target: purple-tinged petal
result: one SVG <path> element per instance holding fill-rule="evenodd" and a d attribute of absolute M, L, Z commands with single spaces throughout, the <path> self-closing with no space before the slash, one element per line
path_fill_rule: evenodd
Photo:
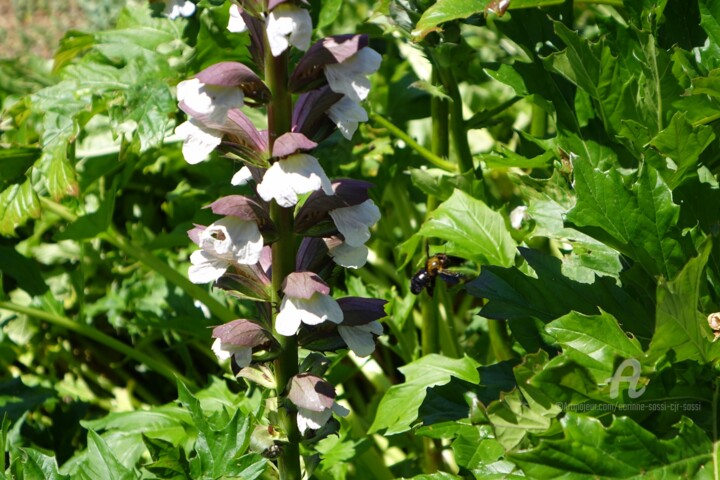
<path fill-rule="evenodd" d="M 194 224 L 194 228 L 191 229 L 187 231 L 187 233 L 188 237 L 197 245 L 201 244 L 200 243 L 200 237 L 201 233 L 208 227 L 202 225 Z"/>
<path fill-rule="evenodd" d="M 250 347 L 267 346 L 273 339 L 272 335 L 263 327 L 249 320 L 243 319 L 237 319 L 213 328 L 212 337 L 220 339 L 224 345 L 228 345 Z"/>
<path fill-rule="evenodd" d="M 282 287 L 285 295 L 296 298 L 310 299 L 316 292 L 327 296 L 330 292 L 330 288 L 322 279 L 312 272 L 293 272 L 284 279 Z"/>
<path fill-rule="evenodd" d="M 310 140 L 304 135 L 300 133 L 289 132 L 282 135 L 275 140 L 273 146 L 272 157 L 285 157 L 303 151 L 308 151 L 317 147 L 317 143 Z"/>
<path fill-rule="evenodd" d="M 306 136 L 316 141 L 321 141 L 334 132 L 334 124 L 327 114 L 330 108 L 343 98 L 343 96 L 332 91 L 329 86 L 325 86 L 318 89 L 310 91 L 301 95 L 295 105 L 293 110 L 292 127 L 293 131 L 302 133 Z"/>
<path fill-rule="evenodd" d="M 315 375 L 307 373 L 302 373 L 292 377 L 288 397 L 292 403 L 299 407 L 316 412 L 332 409 L 336 395 L 335 391 L 332 385 Z"/>
<path fill-rule="evenodd" d="M 203 84 L 230 87 L 237 87 L 241 89 L 246 96 L 265 104 L 270 99 L 270 91 L 258 75 L 242 63 L 228 61 L 215 64 L 210 66 L 196 74 L 195 78 L 199 79 Z"/>
<path fill-rule="evenodd" d="M 218 215 L 239 217 L 244 220 L 254 221 L 261 226 L 270 220 L 269 214 L 267 210 L 267 204 L 255 200 L 241 195 L 229 195 L 218 199 L 207 207 L 212 209 L 213 213 Z"/>
<path fill-rule="evenodd" d="M 384 308 L 387 303 L 387 300 L 373 298 L 351 297 L 346 297 L 336 300 L 343 311 L 344 319 L 342 324 L 348 326 L 355 326 L 367 324 L 387 316 Z"/>
<path fill-rule="evenodd" d="M 368 39 L 367 35 L 346 34 L 327 37 L 312 45 L 298 63 L 289 81 L 289 88 L 291 92 L 298 93 L 317 88 L 327 82 L 324 73 L 324 66 L 342 62 L 349 58 L 368 45 Z"/>
<path fill-rule="evenodd" d="M 338 231 L 328 212 L 332 210 L 353 206 L 361 204 L 369 199 L 368 189 L 374 186 L 369 182 L 352 179 L 339 179 L 332 182 L 333 195 L 326 195 L 320 191 L 313 192 L 305 202 L 297 214 L 295 222 L 295 232 L 311 236 L 328 236 Z"/>

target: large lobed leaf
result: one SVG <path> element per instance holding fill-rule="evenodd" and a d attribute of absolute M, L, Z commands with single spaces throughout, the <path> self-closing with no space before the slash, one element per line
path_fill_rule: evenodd
<path fill-rule="evenodd" d="M 419 231 L 420 235 L 434 237 L 445 240 L 448 254 L 488 264 L 507 266 L 512 265 L 515 254 L 515 242 L 507 230 L 503 217 L 482 202 L 461 191 L 456 189 L 448 200 L 444 202 L 435 210 L 431 214 Z"/>
<path fill-rule="evenodd" d="M 713 444 L 699 428 L 687 419 L 680 422 L 677 435 L 670 439 L 660 439 L 627 417 L 615 418 L 611 425 L 607 428 L 597 419 L 568 412 L 561 422 L 564 438 L 560 440 L 544 440 L 535 448 L 510 454 L 509 457 L 519 465 L 529 477 L 537 479 L 579 479 L 610 478 L 622 479 L 637 478 L 692 478 L 699 474 L 702 479 L 704 473 L 709 475 L 716 466 L 711 465 Z"/>
<path fill-rule="evenodd" d="M 370 433 L 386 429 L 386 434 L 390 435 L 407 431 L 418 416 L 418 410 L 426 396 L 428 387 L 447 384 L 453 377 L 473 383 L 479 382 L 479 376 L 476 362 L 470 358 L 466 356 L 461 359 L 452 359 L 436 354 L 430 354 L 399 369 L 406 376 L 406 381 L 402 384 L 392 386 L 385 394 L 379 404 L 376 416 L 369 430 Z"/>

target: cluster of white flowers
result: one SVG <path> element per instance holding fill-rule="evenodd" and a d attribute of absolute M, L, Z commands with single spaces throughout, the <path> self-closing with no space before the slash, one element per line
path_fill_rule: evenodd
<path fill-rule="evenodd" d="M 177 85 L 177 96 L 180 106 L 190 117 L 176 128 L 176 134 L 183 138 L 183 156 L 189 164 L 196 164 L 205 160 L 231 134 L 230 144 L 237 145 L 236 138 L 254 138 L 248 149 L 259 153 L 260 163 L 269 157 L 274 160 L 264 169 L 251 161 L 232 177 L 231 185 L 243 185 L 254 179 L 257 195 L 263 200 L 287 208 L 296 206 L 303 195 L 321 192 L 328 197 L 336 195 L 333 186 L 316 157 L 306 152 L 318 145 L 299 132 L 290 132 L 285 142 L 275 140 L 272 153 L 268 147 L 267 135 L 247 126 L 250 121 L 239 112 L 245 104 L 262 97 L 249 84 L 265 86 L 249 69 L 226 62 L 211 72 L 205 71 Z M 337 333 L 351 350 L 361 357 L 371 355 L 375 348 L 375 337 L 384 333 L 378 319 L 384 316 L 383 304 L 363 303 L 375 299 L 334 299 L 330 294 L 330 287 L 312 272 L 293 272 L 285 278 L 282 300 L 274 324 L 277 335 L 294 336 L 303 328 L 312 328 L 324 324 L 337 326 Z M 240 213 L 227 215 L 210 225 L 191 230 L 190 235 L 199 248 L 190 255 L 189 279 L 195 284 L 214 282 L 244 265 L 254 266 L 261 261 L 264 245 L 262 222 L 244 210 Z M 328 116 L 344 137 L 350 139 L 361 122 L 369 120 L 367 113 L 359 104 L 369 96 L 370 84 L 367 76 L 379 69 L 380 55 L 368 47 L 366 38 L 363 44 L 346 56 L 323 66 L 325 81 L 336 103 L 314 111 Z M 333 222 L 335 229 L 325 241 L 330 257 L 341 266 L 358 268 L 367 262 L 370 229 L 380 218 L 380 210 L 366 197 L 323 212 Z M 313 30 L 309 11 L 291 2 L 281 2 L 262 18 L 250 17 L 236 5 L 231 6 L 227 29 L 231 32 L 253 31 L 262 21 L 270 53 L 276 58 L 292 46 L 305 52 L 309 49 Z M 243 319 L 215 328 L 213 350 L 220 360 L 232 359 L 239 368 L 246 368 L 252 361 L 252 349 L 273 337 L 256 324 Z M 348 413 L 333 401 L 334 393 L 319 399 L 321 404 L 297 402 L 299 430 L 321 428 L 333 413 Z M 192 2 L 174 1 L 168 16 L 174 18 L 196 8 Z M 367 304 L 375 311 L 365 317 L 360 313 Z M 315 377 L 300 379 L 300 383 L 321 381 Z M 264 209 L 265 203 L 252 204 Z"/>

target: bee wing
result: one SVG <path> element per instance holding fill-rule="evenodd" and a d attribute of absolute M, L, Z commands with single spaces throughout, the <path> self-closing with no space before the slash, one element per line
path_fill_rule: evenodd
<path fill-rule="evenodd" d="M 461 274 L 453 272 L 447 271 L 442 271 L 437 275 L 444 281 L 449 285 L 453 286 L 459 283 L 463 278 Z"/>

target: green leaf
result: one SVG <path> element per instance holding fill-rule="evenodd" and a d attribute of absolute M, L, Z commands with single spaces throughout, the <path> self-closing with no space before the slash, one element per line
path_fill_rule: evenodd
<path fill-rule="evenodd" d="M 527 276 L 516 268 L 503 268 L 492 265 L 483 267 L 479 277 L 467 284 L 467 291 L 474 296 L 488 299 L 488 303 L 482 308 L 481 313 L 484 317 L 501 320 L 537 318 L 547 323 L 572 311 L 576 311 L 589 315 L 599 314 L 598 305 L 622 321 L 624 326 L 639 336 L 650 336 L 652 319 L 640 304 L 616 285 L 614 279 L 605 277 L 597 278 L 593 284 L 579 283 L 568 278 L 561 273 L 561 260 L 530 249 L 520 248 L 520 252 L 534 271 L 538 278 Z"/>
<path fill-rule="evenodd" d="M 38 198 L 30 183 L 30 179 L 26 179 L 22 184 L 16 184 L 12 185 L 0 193 L 0 235 L 12 235 L 17 227 L 22 225 L 31 218 L 37 218 L 40 214 L 40 203 Z"/>
<path fill-rule="evenodd" d="M 509 454 L 509 458 L 517 463 L 528 477 L 536 479 L 565 478 L 569 479 L 622 478 L 694 478 L 702 473 L 703 466 L 711 460 L 713 445 L 704 433 L 688 419 L 683 419 L 678 426 L 678 432 L 674 438 L 661 440 L 626 416 L 615 418 L 607 428 L 597 419 L 568 412 L 561 420 L 564 438 L 559 440 L 542 440 L 538 446 L 528 450 Z"/>
<path fill-rule="evenodd" d="M 567 27 L 562 22 L 554 21 L 554 31 L 567 47 L 564 51 L 549 55 L 543 61 L 547 68 L 561 75 L 574 84 L 593 99 L 595 108 L 606 130 L 610 132 L 620 132 L 622 121 L 636 119 L 641 122 L 640 115 L 636 110 L 634 97 L 637 89 L 637 83 L 624 63 L 618 61 L 605 42 L 592 43 Z"/>
<path fill-rule="evenodd" d="M 494 462 L 501 458 L 505 453 L 505 449 L 500 442 L 495 439 L 492 429 L 488 426 L 474 426 L 464 431 L 452 444 L 452 448 L 459 466 L 472 470 L 477 469 Z"/>
<path fill-rule="evenodd" d="M 461 359 L 452 359 L 435 354 L 430 354 L 399 369 L 406 377 L 405 383 L 392 386 L 385 394 L 379 404 L 375 419 L 368 433 L 373 433 L 386 428 L 386 434 L 390 435 L 407 431 L 417 418 L 418 410 L 426 395 L 427 388 L 437 385 L 443 385 L 447 383 L 454 377 L 476 384 L 479 380 L 476 362 L 466 356 Z"/>
<path fill-rule="evenodd" d="M 421 41 L 425 36 L 434 31 L 441 31 L 440 25 L 449 21 L 465 19 L 472 15 L 484 13 L 486 6 L 491 0 L 439 0 L 425 11 L 412 32 L 415 41 Z M 530 8 L 547 6 L 561 4 L 563 0 L 512 0 L 508 9 Z"/>
<path fill-rule="evenodd" d="M 70 477 L 59 473 L 56 459 L 31 448 L 20 449 L 24 457 L 21 461 L 24 478 L 31 479 L 60 480 L 70 479 Z"/>
<path fill-rule="evenodd" d="M 455 190 L 449 199 L 432 212 L 419 231 L 420 235 L 438 238 L 447 242 L 447 253 L 467 259 L 490 264 L 508 266 L 513 264 L 515 253 L 515 242 L 506 228 L 502 215 L 494 211 L 481 201 L 473 198 L 459 190 Z"/>
<path fill-rule="evenodd" d="M 243 460 L 240 455 L 247 451 L 250 440 L 251 429 L 249 416 L 244 417 L 240 425 L 240 410 L 236 410 L 231 418 L 225 409 L 209 417 L 203 412 L 199 400 L 193 396 L 182 382 L 178 382 L 179 399 L 185 407 L 189 409 L 198 432 L 195 448 L 198 455 L 190 460 L 190 466 L 193 477 L 201 475 L 208 475 L 213 478 L 217 478 L 223 475 L 230 475 L 233 471 L 237 476 L 242 471 L 255 472 L 264 470 L 264 463 L 262 457 L 251 455 Z"/>
<path fill-rule="evenodd" d="M 586 233 L 617 249 L 640 263 L 650 275 L 663 275 L 669 279 L 677 272 L 684 259 L 676 226 L 680 208 L 673 201 L 671 191 L 654 168 L 648 166 L 644 167 L 630 190 L 625 184 L 634 178 L 625 179 L 618 170 L 615 155 L 608 149 L 594 142 L 571 140 L 569 150 L 580 156 L 574 161 L 575 185 L 577 196 L 577 204 L 567 215 L 567 219 Z"/>
<path fill-rule="evenodd" d="M 32 296 L 41 295 L 47 291 L 48 287 L 43 278 L 37 262 L 26 257 L 21 254 L 14 248 L 6 246 L 0 246 L 0 258 L 2 258 L 2 262 L 0 262 L 0 270 L 5 276 L 13 278 L 17 281 L 17 285 Z"/>
<path fill-rule="evenodd" d="M 319 14 L 317 25 L 316 29 L 322 29 L 331 25 L 336 21 L 341 10 L 342 4 L 343 4 L 342 0 L 327 0 L 322 3 L 322 7 Z"/>
<path fill-rule="evenodd" d="M 711 67 L 717 67 L 718 63 L 718 56 L 720 56 L 720 5 L 714 0 L 702 0 L 698 1 L 700 13 L 700 24 L 708 36 L 708 48 L 703 52 L 703 58 Z"/>
<path fill-rule="evenodd" d="M 67 157 L 64 144 L 53 148 L 46 148 L 40 161 L 47 164 L 46 181 L 48 192 L 54 200 L 58 201 L 68 195 L 73 196 L 78 196 L 78 184 L 76 174 Z"/>
<path fill-rule="evenodd" d="M 135 472 L 125 467 L 118 461 L 113 452 L 105 441 L 95 431 L 91 430 L 88 433 L 88 447 L 86 459 L 80 465 L 77 471 L 73 473 L 73 478 L 85 479 L 90 480 L 102 478 L 108 479 L 129 480 L 136 478 Z"/>
<path fill-rule="evenodd" d="M 652 359 L 657 359 L 671 349 L 675 351 L 677 361 L 690 359 L 705 362 L 710 362 L 720 357 L 720 343 L 713 343 L 713 336 L 707 324 L 706 317 L 698 311 L 701 282 L 704 278 L 703 272 L 712 248 L 712 242 L 709 238 L 702 246 L 699 255 L 691 259 L 677 276 L 670 281 L 659 283 L 657 292 L 656 328 L 647 354 Z"/>
<path fill-rule="evenodd" d="M 439 25 L 453 20 L 464 19 L 474 14 L 483 12 L 488 0 L 439 0 L 425 11 L 412 32 L 415 41 L 420 41 L 429 33 L 435 31 L 441 31 Z"/>
<path fill-rule="evenodd" d="M 40 156 L 41 150 L 36 148 L 4 148 L 0 150 L 0 188 L 4 188 L 9 184 L 11 184 L 22 178 L 25 173 L 35 162 Z"/>
<path fill-rule="evenodd" d="M 189 466 L 183 449 L 163 440 L 150 438 L 143 436 L 143 439 L 152 458 L 153 462 L 143 467 L 160 478 L 171 480 L 182 480 L 189 477 Z"/>
<path fill-rule="evenodd" d="M 557 415 L 555 411 L 542 409 L 527 404 L 519 390 L 516 389 L 506 394 L 499 400 L 492 402 L 487 408 L 487 418 L 492 425 L 496 440 L 508 451 L 516 447 L 531 433 L 538 434 L 545 432 L 551 425 L 551 421 Z"/>
<path fill-rule="evenodd" d="M 65 240 L 69 239 L 76 240 L 91 238 L 107 230 L 111 222 L 114 209 L 117 180 L 107 192 L 96 211 L 78 218 L 55 236 L 55 240 Z"/>
<path fill-rule="evenodd" d="M 595 391 L 611 377 L 615 370 L 616 360 L 623 359 L 639 359 L 644 357 L 644 352 L 638 340 L 630 337 L 620 328 L 617 319 L 603 311 L 600 315 L 587 316 L 576 312 L 572 312 L 546 325 L 545 329 L 558 343 L 562 348 L 565 357 L 587 371 L 595 381 L 595 387 L 590 390 L 578 391 L 582 394 L 586 393 L 596 398 Z M 547 383 L 550 378 L 547 373 L 532 380 L 533 385 L 538 385 L 542 382 Z M 559 362 L 553 361 L 545 370 L 550 370 Z"/>
<path fill-rule="evenodd" d="M 532 158 L 528 158 L 518 154 L 507 148 L 501 147 L 498 151 L 488 154 L 482 154 L 474 157 L 486 164 L 488 168 L 496 169 L 499 168 L 508 168 L 515 167 L 524 169 L 539 168 L 546 168 L 551 165 L 552 161 L 555 157 L 555 153 L 551 151 L 547 151 L 542 154 Z"/>
<path fill-rule="evenodd" d="M 700 155 L 716 138 L 710 126 L 700 126 L 694 127 L 688 122 L 684 113 L 677 112 L 672 118 L 669 126 L 660 132 L 652 140 L 650 144 L 663 155 L 672 159 L 676 166 L 669 174 L 664 176 L 669 188 L 673 190 L 683 182 L 690 173 L 697 169 L 697 165 Z"/>

